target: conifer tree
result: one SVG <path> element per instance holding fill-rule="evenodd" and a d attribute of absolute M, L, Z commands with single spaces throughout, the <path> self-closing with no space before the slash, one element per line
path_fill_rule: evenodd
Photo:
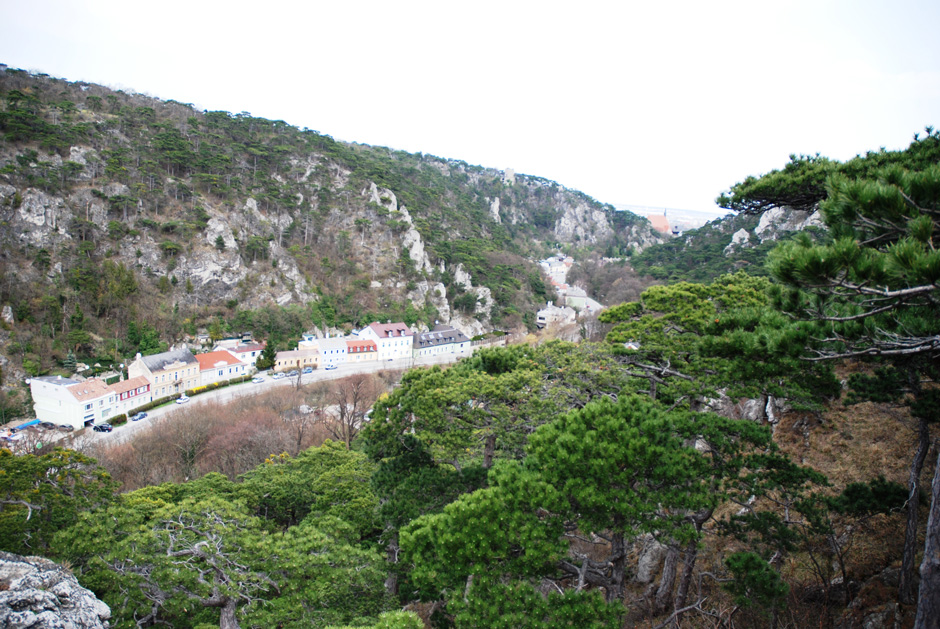
<path fill-rule="evenodd" d="M 871 377 L 855 376 L 853 400 L 873 399 L 906 401 L 918 423 L 918 444 L 911 461 L 907 525 L 900 588 L 901 602 L 913 602 L 913 570 L 916 551 L 918 483 L 930 446 L 930 425 L 940 419 L 935 387 L 940 375 L 936 362 L 940 355 L 940 172 L 936 163 L 938 136 L 928 129 L 928 138 L 914 142 L 906 152 L 869 155 L 867 163 L 856 159 L 844 165 L 827 167 L 824 201 L 815 186 L 801 186 L 800 171 L 771 173 L 764 184 L 750 180 L 734 188 L 738 207 L 757 211 L 788 204 L 787 199 L 801 198 L 797 192 L 813 188 L 831 240 L 819 245 L 804 236 L 780 245 L 770 257 L 770 271 L 783 286 L 774 292 L 775 303 L 782 311 L 802 322 L 807 360 L 862 359 L 881 367 Z M 926 553 L 922 564 L 917 627 L 934 626 L 940 613 L 934 608 L 940 600 L 940 560 L 936 552 Z M 940 545 L 940 516 L 934 518 L 940 499 L 940 468 L 938 464 L 927 534 L 927 550 Z M 889 164 L 878 171 L 870 166 Z"/>

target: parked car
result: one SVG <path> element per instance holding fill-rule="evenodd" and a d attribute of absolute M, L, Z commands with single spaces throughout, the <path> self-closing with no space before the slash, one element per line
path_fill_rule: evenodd
<path fill-rule="evenodd" d="M 74 430 L 74 426 L 73 426 L 69 424 L 62 424 L 64 425 L 59 425 L 58 428 L 61 431 L 67 432 L 71 432 Z"/>
<path fill-rule="evenodd" d="M 42 422 L 38 425 L 42 428 L 46 430 L 51 430 L 56 428 L 55 424 L 51 422 Z"/>
<path fill-rule="evenodd" d="M 184 404 L 189 402 L 190 398 L 186 395 L 182 395 L 174 402 L 177 404 Z"/>
<path fill-rule="evenodd" d="M 304 367 L 302 371 L 303 374 L 308 374 L 313 373 L 313 368 L 308 366 L 309 367 Z"/>
<path fill-rule="evenodd" d="M 93 426 L 93 431 L 98 432 L 110 432 L 113 430 L 113 426 L 109 424 L 98 424 Z"/>
<path fill-rule="evenodd" d="M 333 370 L 337 369 L 337 365 L 331 363 L 324 367 L 325 370 Z"/>
<path fill-rule="evenodd" d="M 278 372 L 280 373 L 275 373 L 272 377 L 273 380 L 277 380 L 282 379 L 286 376 L 284 375 L 286 374 Z"/>
<path fill-rule="evenodd" d="M 260 383 L 264 382 L 264 378 L 260 376 L 256 376 L 250 381 L 253 383 Z"/>
<path fill-rule="evenodd" d="M 132 416 L 131 419 L 133 421 L 139 421 L 147 417 L 148 416 L 146 412 L 138 412 L 138 413 Z"/>

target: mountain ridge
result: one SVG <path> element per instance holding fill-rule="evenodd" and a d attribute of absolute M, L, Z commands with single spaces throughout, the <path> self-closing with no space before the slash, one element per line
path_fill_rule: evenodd
<path fill-rule="evenodd" d="M 50 371 L 72 349 L 88 356 L 120 358 L 137 349 L 127 340 L 129 325 L 156 330 L 165 342 L 176 343 L 217 322 L 223 329 L 250 330 L 284 344 L 305 329 L 355 327 L 377 319 L 398 318 L 421 327 L 440 321 L 454 324 L 473 335 L 497 328 L 523 330 L 533 326 L 535 306 L 550 298 L 550 290 L 533 261 L 557 248 L 640 250 L 663 239 L 647 222 L 547 179 L 432 156 L 338 141 L 318 132 L 240 113 L 197 111 L 191 105 L 0 67 L 0 219 L 4 224 L 0 302 L 10 307 L 8 325 L 19 339 L 2 353 L 30 362 L 33 375 Z"/>

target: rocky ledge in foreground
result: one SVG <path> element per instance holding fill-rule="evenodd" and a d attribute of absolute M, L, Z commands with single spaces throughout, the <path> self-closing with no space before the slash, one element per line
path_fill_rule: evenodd
<path fill-rule="evenodd" d="M 110 609 L 105 603 L 97 599 L 94 594 L 80 585 L 74 576 L 58 564 L 40 557 L 25 557 L 0 551 L 0 626 L 21 629 L 89 629 L 109 627 Z"/>

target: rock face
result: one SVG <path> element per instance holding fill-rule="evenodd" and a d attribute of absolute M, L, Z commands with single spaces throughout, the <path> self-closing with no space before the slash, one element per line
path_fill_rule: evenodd
<path fill-rule="evenodd" d="M 724 254 L 727 256 L 739 249 L 751 246 L 750 239 L 750 235 L 747 230 L 742 228 L 733 234 L 731 242 L 724 250 Z"/>
<path fill-rule="evenodd" d="M 594 244 L 599 240 L 609 237 L 612 231 L 605 213 L 600 210 L 591 207 L 586 203 L 580 203 L 574 206 L 564 203 L 560 205 L 564 212 L 562 216 L 556 222 L 554 231 L 557 239 L 569 242 L 582 241 Z"/>
<path fill-rule="evenodd" d="M 40 557 L 25 557 L 0 551 L 0 627 L 47 629 L 92 629 L 109 627 L 110 608 L 77 582 L 74 576 L 56 563 Z"/>
<path fill-rule="evenodd" d="M 754 231 L 755 235 L 763 242 L 767 240 L 776 240 L 782 235 L 790 232 L 803 230 L 809 227 L 823 227 L 819 211 L 812 213 L 784 208 L 773 208 L 762 215 L 758 224 Z"/>

